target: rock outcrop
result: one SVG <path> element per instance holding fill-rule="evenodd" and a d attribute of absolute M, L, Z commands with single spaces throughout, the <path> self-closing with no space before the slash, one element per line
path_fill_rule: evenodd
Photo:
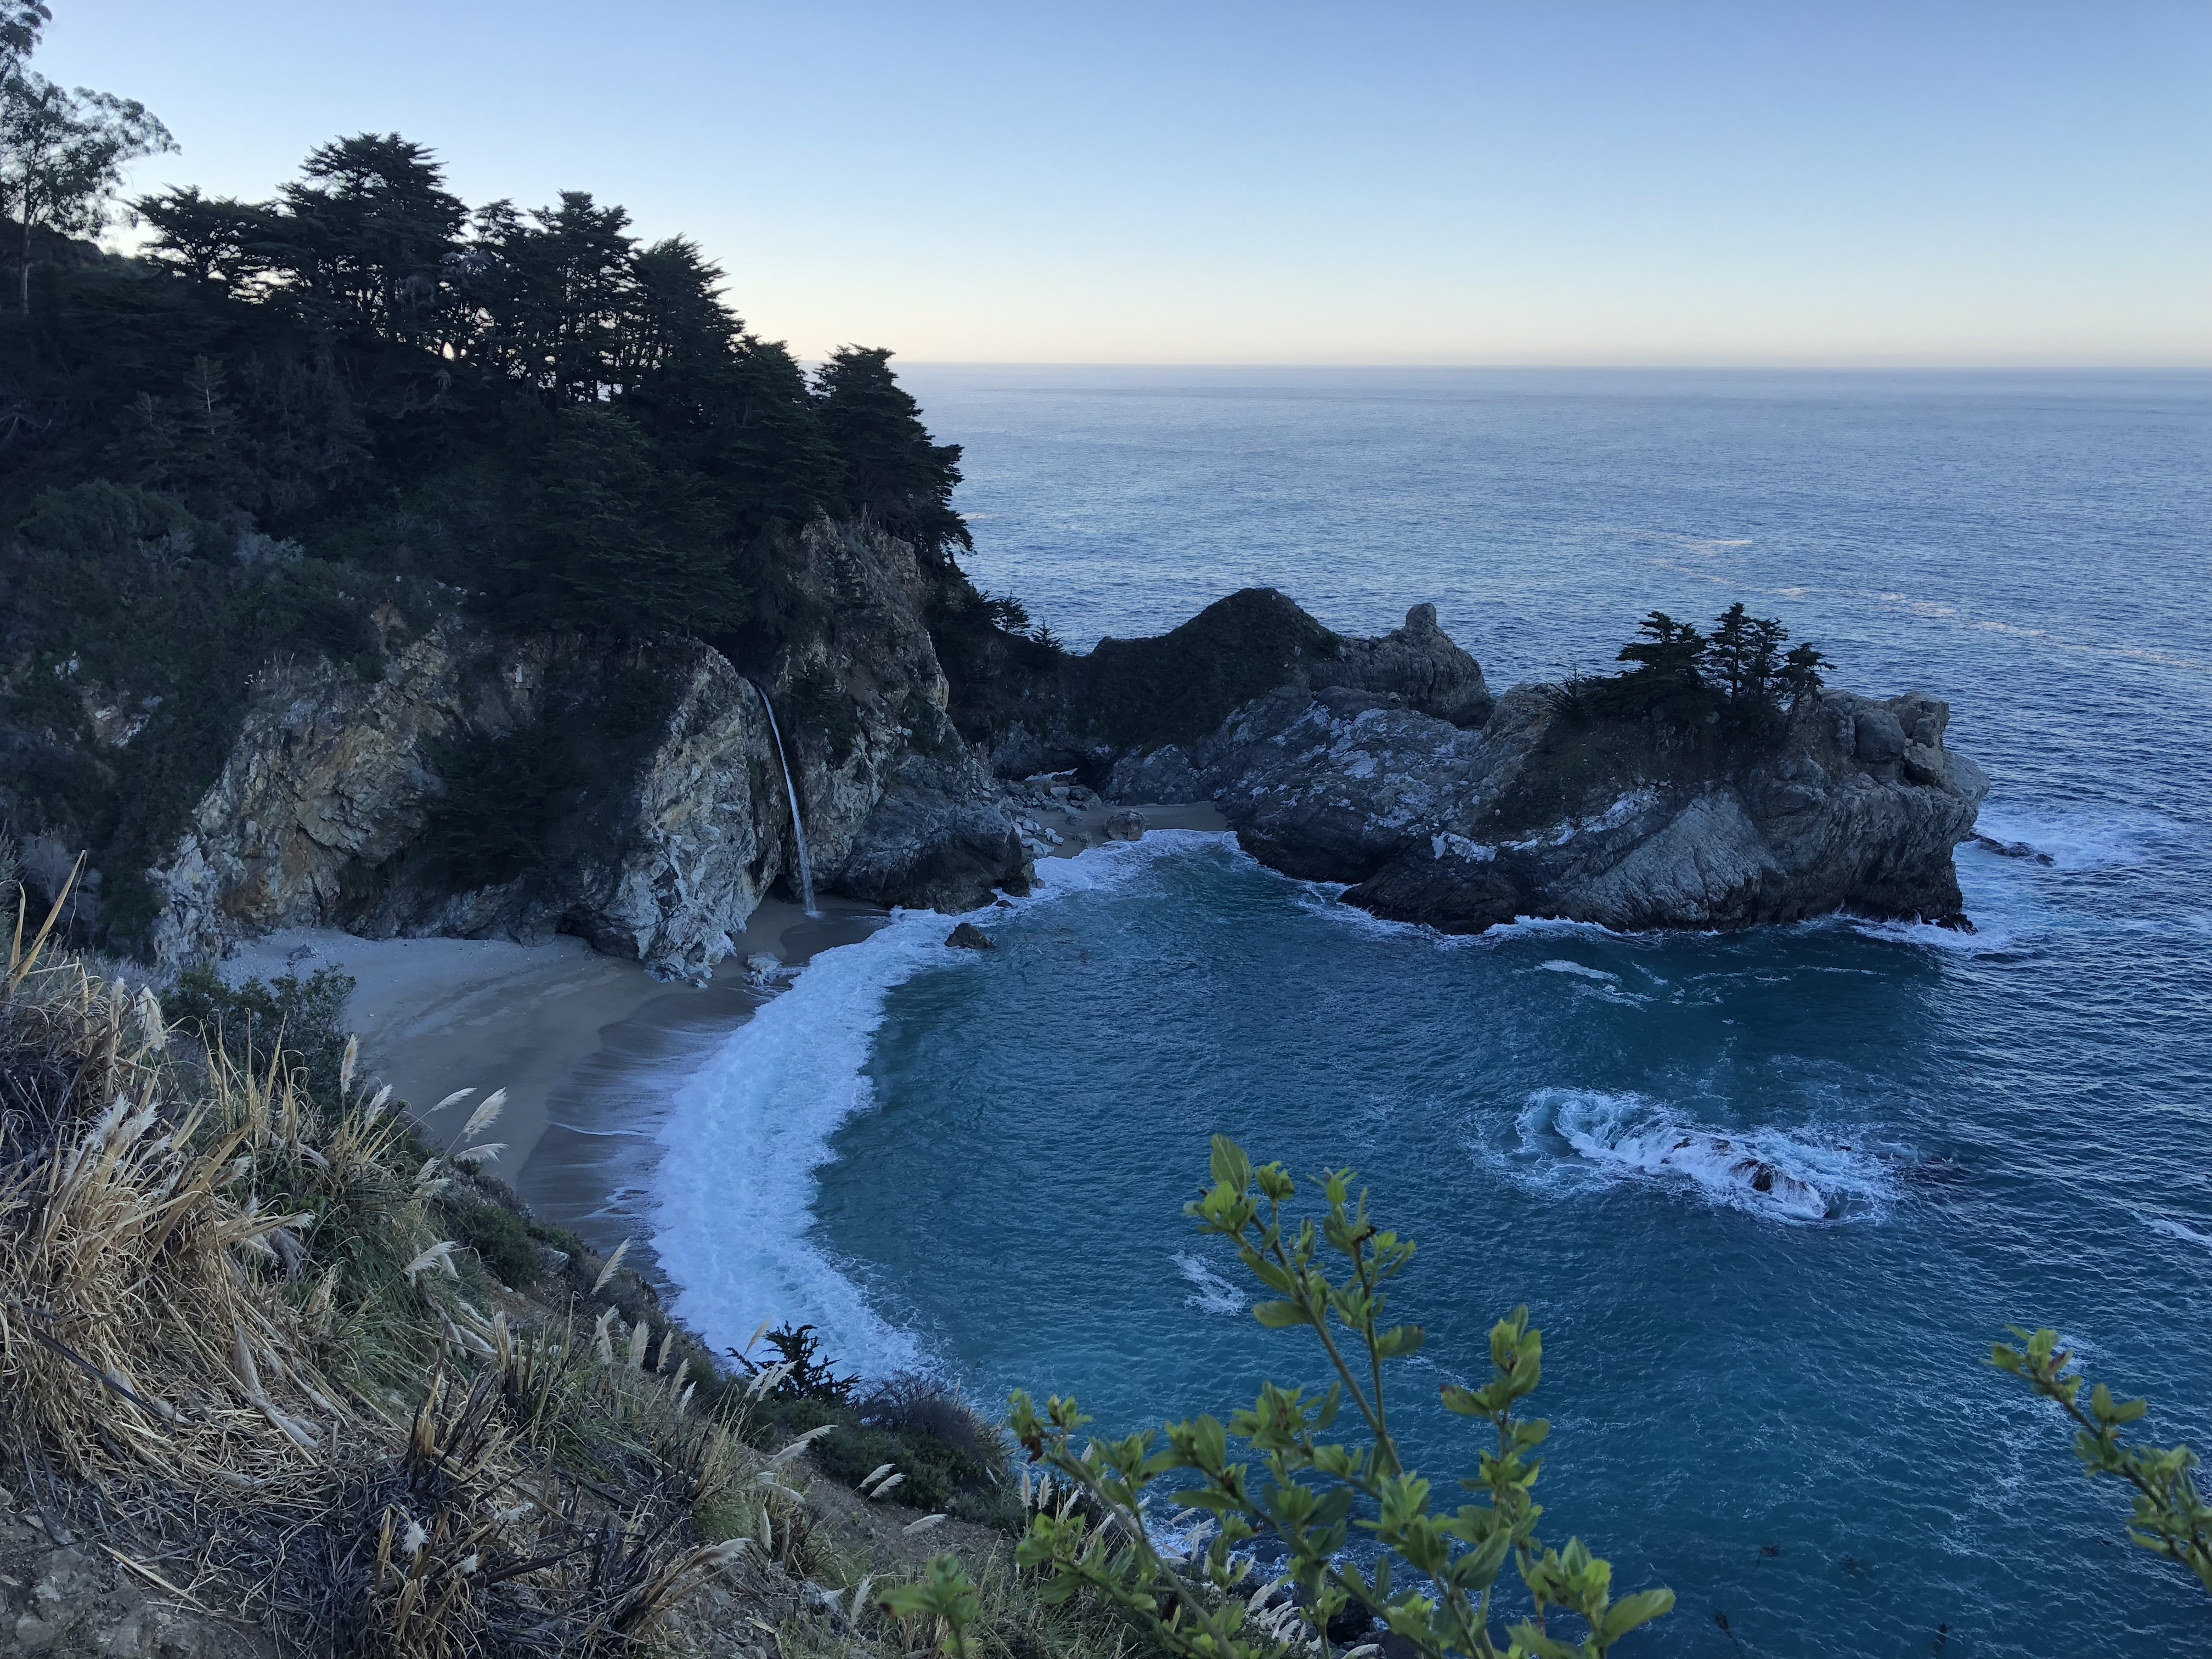
<path fill-rule="evenodd" d="M 732 949 L 732 939 L 772 887 L 795 888 L 796 847 L 778 748 L 758 690 L 714 648 L 680 636 L 617 647 L 573 635 L 496 636 L 452 617 L 393 651 L 374 682 L 324 661 L 264 669 L 222 773 L 196 807 L 176 854 L 148 874 L 162 907 L 151 932 L 156 958 L 171 969 L 219 955 L 234 939 L 288 925 L 338 925 L 371 936 L 435 933 L 535 939 L 568 931 L 668 977 L 699 979 Z M 830 622 L 803 651 L 782 653 L 763 677 L 781 714 L 817 883 L 878 902 L 968 909 L 1002 886 L 1026 891 L 1030 864 L 1001 786 L 963 744 L 945 711 L 949 692 L 922 621 L 921 576 L 909 548 L 878 533 L 822 522 L 805 538 L 803 582 Z M 425 845 L 451 786 L 441 770 L 458 743 L 551 729 L 573 769 L 548 823 L 529 826 L 542 851 L 527 869 L 487 884 L 457 884 Z"/>
<path fill-rule="evenodd" d="M 1640 722 L 1578 724 L 1548 686 L 1510 690 L 1480 729 L 1462 729 L 1367 692 L 1279 692 L 1246 707 L 1200 750 L 1199 765 L 1248 851 L 1294 877 L 1348 884 L 1346 899 L 1381 916 L 1468 933 L 1520 917 L 1559 917 L 1620 928 L 1735 928 L 1842 911 L 1957 925 L 1965 921 L 1952 849 L 1969 836 L 1988 783 L 1977 765 L 1942 747 L 1948 705 L 1915 693 L 1880 702 L 1838 692 L 1808 700 L 1789 718 L 1756 733 L 1666 744 Z"/>
<path fill-rule="evenodd" d="M 1227 596 L 1165 635 L 1138 640 L 1103 640 L 1091 653 L 1061 659 L 1052 674 L 1013 693 L 1003 692 L 991 712 L 988 752 L 995 769 L 1006 776 L 1074 768 L 1095 786 L 1107 787 L 1118 761 L 1139 757 L 1168 771 L 1153 787 L 1125 792 L 1170 799 L 1176 753 L 1186 754 L 1245 702 L 1279 687 L 1348 688 L 1400 697 L 1410 707 L 1452 724 L 1480 724 L 1492 702 L 1479 665 L 1438 628 L 1433 605 L 1415 606 L 1402 628 L 1378 640 L 1358 640 L 1334 633 L 1273 588 L 1250 588 Z"/>
<path fill-rule="evenodd" d="M 1383 640 L 1341 640 L 1283 659 L 1282 684 L 1244 702 L 1206 735 L 1113 751 L 1105 757 L 1108 795 L 1130 800 L 1216 799 L 1248 851 L 1292 877 L 1346 884 L 1346 899 L 1381 915 L 1468 933 L 1522 916 L 1576 919 L 1620 928 L 1740 927 L 1844 911 L 1958 924 L 1965 921 L 1952 849 L 1970 836 L 1987 781 L 1973 762 L 1945 749 L 1948 705 L 1917 693 L 1881 702 L 1832 690 L 1756 720 L 1593 713 L 1550 685 L 1520 686 L 1493 700 L 1474 660 L 1445 637 L 1425 605 Z M 1270 636 L 1310 646 L 1320 625 L 1283 616 L 1273 594 L 1247 603 L 1268 617 Z M 1125 648 L 1164 656 L 1175 635 Z"/>

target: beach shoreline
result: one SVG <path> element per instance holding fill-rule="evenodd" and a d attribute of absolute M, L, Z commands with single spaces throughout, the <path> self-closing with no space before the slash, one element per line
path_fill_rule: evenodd
<path fill-rule="evenodd" d="M 602 1250 L 629 1235 L 643 1254 L 659 1110 L 693 1065 L 746 1022 L 767 998 L 821 951 L 862 940 L 891 919 L 890 911 L 828 896 L 811 918 L 789 900 L 763 901 L 705 986 L 655 981 L 638 962 L 594 952 L 582 939 L 564 935 L 539 945 L 445 938 L 367 939 L 332 928 L 282 929 L 235 948 L 219 966 L 232 982 L 334 969 L 355 981 L 341 1022 L 362 1040 L 361 1074 L 392 1090 L 435 1146 L 451 1139 L 485 1096 L 503 1088 L 508 1096 L 496 1127 L 483 1137 L 503 1148 L 484 1171 L 508 1182 L 542 1220 L 568 1227 Z M 1069 859 L 1110 840 L 1104 823 L 1123 804 L 1096 802 L 1050 813 L 1060 840 L 1049 858 Z M 1137 805 L 1150 830 L 1226 830 L 1217 806 L 1200 803 Z M 775 957 L 776 973 L 756 975 L 748 958 Z M 436 1103 L 465 1089 L 474 1092 L 441 1112 Z"/>

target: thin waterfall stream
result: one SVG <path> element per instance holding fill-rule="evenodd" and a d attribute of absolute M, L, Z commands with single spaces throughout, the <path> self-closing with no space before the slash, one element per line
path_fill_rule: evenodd
<path fill-rule="evenodd" d="M 782 769 L 793 823 L 804 910 L 809 917 L 820 915 L 815 899 L 811 858 L 804 830 L 802 815 L 793 775 L 771 702 L 763 688 L 753 683 L 768 719 Z"/>

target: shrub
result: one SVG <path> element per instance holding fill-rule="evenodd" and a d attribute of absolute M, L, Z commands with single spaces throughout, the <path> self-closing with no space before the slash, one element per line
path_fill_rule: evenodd
<path fill-rule="evenodd" d="M 185 971 L 166 1006 L 173 1023 L 189 1025 L 207 1046 L 219 1048 L 234 1066 L 250 1067 L 257 1054 L 264 1063 L 279 1044 L 289 1057 L 306 1069 L 307 1091 L 319 1098 L 336 1098 L 348 1039 L 340 1024 L 343 1007 L 356 984 L 352 978 L 334 969 L 323 967 L 303 981 L 289 972 L 266 982 L 254 978 L 231 986 L 210 969 Z"/>
<path fill-rule="evenodd" d="M 1405 1463 L 1389 1421 L 1384 1368 L 1419 1352 L 1425 1334 L 1417 1325 L 1386 1326 L 1387 1286 L 1413 1260 L 1414 1245 L 1370 1221 L 1366 1192 L 1354 1195 L 1349 1170 L 1323 1175 L 1324 1212 L 1290 1228 L 1285 1214 L 1297 1186 L 1279 1164 L 1255 1169 L 1236 1142 L 1215 1137 L 1210 1191 L 1185 1208 L 1205 1233 L 1231 1241 L 1245 1268 L 1277 1297 L 1253 1310 L 1263 1327 L 1312 1329 L 1336 1377 L 1322 1396 L 1265 1382 L 1254 1407 L 1223 1423 L 1210 1415 L 1077 1448 L 1075 1432 L 1088 1421 L 1073 1398 L 1053 1397 L 1041 1413 L 1025 1392 L 1012 1396 L 1011 1426 L 1030 1455 L 1101 1512 L 1040 1504 L 1017 1558 L 1047 1577 L 1049 1598 L 1090 1593 L 1135 1615 L 1165 1651 L 1197 1659 L 1253 1659 L 1308 1632 L 1328 1652 L 1326 1629 L 1349 1609 L 1372 1614 L 1426 1659 L 1506 1652 L 1492 1632 L 1493 1589 L 1510 1559 L 1534 1601 L 1534 1619 L 1512 1627 L 1510 1653 L 1534 1659 L 1595 1659 L 1632 1630 L 1672 1608 L 1673 1592 L 1659 1588 L 1613 1601 L 1610 1567 L 1574 1539 L 1561 1551 L 1539 1543 L 1533 1492 L 1541 1465 L 1528 1460 L 1549 1427 L 1515 1414 L 1540 1380 L 1542 1342 L 1521 1308 L 1491 1330 L 1492 1377 L 1482 1387 L 1445 1386 L 1441 1400 L 1449 1412 L 1492 1425 L 1497 1443 L 1463 1485 L 1486 1499 L 1446 1516 L 1431 1510 L 1431 1482 Z M 1155 1481 L 1171 1472 L 1188 1472 L 1195 1484 L 1170 1500 L 1212 1514 L 1212 1541 L 1178 1564 L 1164 1559 L 1146 1529 L 1145 1510 Z M 900 1612 L 935 1615 L 948 1651 L 965 1651 L 974 1591 L 951 1556 L 903 1594 Z M 1255 1619 L 1252 1605 L 1231 1595 L 1250 1565 L 1237 1547 L 1265 1534 L 1283 1544 L 1298 1604 Z M 1382 1547 L 1370 1574 L 1346 1555 L 1355 1525 Z M 1348 1401 L 1360 1431 L 1351 1442 L 1325 1438 Z M 1572 1644 L 1550 1627 L 1560 1613 L 1580 1620 L 1585 1634 Z M 1231 1460 L 1231 1437 L 1243 1443 L 1260 1467 Z"/>
<path fill-rule="evenodd" d="M 861 1422 L 904 1435 L 939 1441 L 972 1463 L 980 1474 L 1003 1467 L 1009 1453 L 999 1428 L 979 1414 L 957 1386 L 919 1372 L 900 1372 L 875 1385 L 857 1404 Z"/>
<path fill-rule="evenodd" d="M 2032 1333 L 2012 1327 L 2025 1348 L 1995 1344 L 1991 1361 L 1997 1368 L 2025 1379 L 2036 1392 L 2054 1401 L 2078 1427 L 2075 1449 L 2088 1476 L 2113 1475 L 2135 1489 L 2128 1534 L 2132 1540 L 2190 1569 L 2212 1591 L 2212 1506 L 2207 1506 L 2191 1472 L 2199 1461 L 2185 1443 L 2170 1448 L 2127 1446 L 2120 1439 L 2123 1428 L 2148 1414 L 2147 1401 L 2116 1401 L 2106 1383 L 2094 1384 L 2086 1413 L 2078 1399 L 2086 1378 L 2071 1370 L 2073 1354 L 2058 1347 L 2057 1333 L 2047 1328 Z"/>
<path fill-rule="evenodd" d="M 530 1227 L 522 1217 L 497 1202 L 473 1200 L 456 1206 L 453 1219 L 463 1243 L 476 1254 L 489 1273 L 503 1285 L 518 1290 L 535 1283 L 540 1275 L 539 1260 Z"/>

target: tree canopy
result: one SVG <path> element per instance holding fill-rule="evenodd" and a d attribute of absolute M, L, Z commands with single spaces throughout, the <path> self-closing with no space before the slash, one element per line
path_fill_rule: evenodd
<path fill-rule="evenodd" d="M 724 272 L 686 238 L 643 242 L 623 208 L 574 190 L 534 210 L 499 200 L 472 210 L 448 189 L 434 152 L 398 134 L 360 133 L 318 146 L 272 200 L 243 201 L 182 185 L 149 192 L 133 204 L 150 236 L 143 260 L 121 260 L 63 239 L 91 222 L 34 215 L 22 276 L 26 306 L 0 336 L 0 532 L 25 524 L 44 494 L 104 483 L 161 495 L 225 544 L 248 534 L 294 538 L 312 556 L 398 564 L 457 585 L 502 625 L 689 631 L 720 641 L 781 638 L 804 612 L 791 595 L 792 538 L 815 515 L 864 516 L 945 570 L 969 536 L 952 504 L 959 447 L 934 442 L 880 348 L 846 347 L 811 377 L 782 343 L 758 337 L 726 300 Z M 0 55 L 37 29 L 0 7 Z"/>

